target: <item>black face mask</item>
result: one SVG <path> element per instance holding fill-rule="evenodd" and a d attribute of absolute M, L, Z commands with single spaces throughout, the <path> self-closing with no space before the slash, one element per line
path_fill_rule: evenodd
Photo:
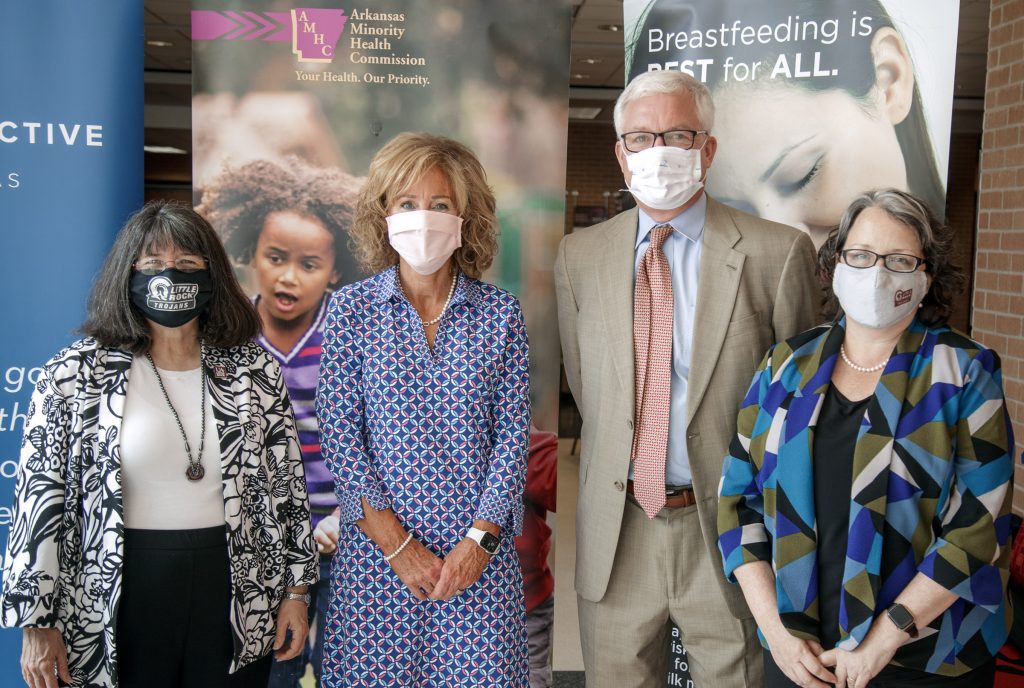
<path fill-rule="evenodd" d="M 162 326 L 174 328 L 182 326 L 205 312 L 212 295 L 212 282 L 209 270 L 200 270 L 193 272 L 185 272 L 169 267 L 156 275 L 147 275 L 138 271 L 134 272 L 131 279 L 131 301 L 143 314 L 146 318 Z"/>

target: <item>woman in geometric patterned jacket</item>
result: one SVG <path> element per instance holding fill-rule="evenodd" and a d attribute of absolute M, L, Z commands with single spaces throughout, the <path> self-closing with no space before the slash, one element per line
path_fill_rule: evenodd
<path fill-rule="evenodd" d="M 921 200 L 897 190 L 880 190 L 857 197 L 819 254 L 819 271 L 829 289 L 826 309 L 841 317 L 772 347 L 756 374 L 738 415 L 738 432 L 724 463 L 719 506 L 719 542 L 727 576 L 740 583 L 768 651 L 764 654 L 767 686 L 992 686 L 995 654 L 1008 636 L 1008 614 L 1004 596 L 1009 550 L 1013 441 L 1006 412 L 998 354 L 944 325 L 963 277 L 950 262 L 952 232 L 939 224 Z"/>
<path fill-rule="evenodd" d="M 96 280 L 83 330 L 87 335 L 46 363 L 33 395 L 17 477 L 15 512 L 9 536 L 0 608 L 2 625 L 24 627 L 22 674 L 31 688 L 56 687 L 58 678 L 75 686 L 265 686 L 273 648 L 280 659 L 296 655 L 306 639 L 306 589 L 318 576 L 302 464 L 292 413 L 277 364 L 252 340 L 259 330 L 258 317 L 234 278 L 222 246 L 206 221 L 185 206 L 158 202 L 147 205 L 128 220 Z"/>

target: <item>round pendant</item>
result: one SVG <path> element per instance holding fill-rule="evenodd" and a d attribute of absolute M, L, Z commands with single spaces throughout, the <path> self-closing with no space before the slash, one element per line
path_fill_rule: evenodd
<path fill-rule="evenodd" d="M 205 470 L 201 464 L 190 465 L 186 470 L 186 477 L 191 481 L 197 481 L 202 479 L 205 474 Z"/>

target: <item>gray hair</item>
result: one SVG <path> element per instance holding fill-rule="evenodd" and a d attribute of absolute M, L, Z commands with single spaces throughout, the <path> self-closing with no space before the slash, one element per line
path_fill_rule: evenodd
<path fill-rule="evenodd" d="M 613 116 L 616 134 L 621 136 L 623 112 L 627 104 L 637 99 L 657 94 L 666 94 L 689 93 L 694 99 L 699 126 L 706 131 L 711 131 L 713 126 L 715 110 L 711 94 L 707 87 L 695 78 L 685 72 L 672 70 L 654 70 L 639 75 L 630 81 L 618 98 L 614 107 Z"/>
<path fill-rule="evenodd" d="M 955 296 L 961 292 L 966 280 L 962 270 L 952 262 L 954 230 L 940 221 L 924 201 L 911 193 L 892 188 L 884 188 L 866 192 L 856 197 L 844 213 L 837 228 L 833 230 L 818 252 L 817 272 L 825 290 L 824 316 L 833 319 L 840 311 L 839 303 L 831 288 L 835 267 L 853 225 L 861 213 L 868 208 L 878 208 L 894 220 L 913 230 L 921 244 L 926 271 L 932 278 L 932 284 L 922 303 L 918 317 L 926 325 L 932 327 L 944 325 L 952 311 Z"/>

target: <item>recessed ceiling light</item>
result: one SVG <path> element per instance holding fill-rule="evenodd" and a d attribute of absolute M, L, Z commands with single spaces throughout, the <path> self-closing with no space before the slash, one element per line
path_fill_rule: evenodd
<path fill-rule="evenodd" d="M 581 63 L 591 64 L 590 65 L 602 63 L 604 61 L 600 58 L 581 58 L 577 61 Z"/>
<path fill-rule="evenodd" d="M 568 113 L 569 119 L 578 119 L 591 120 L 596 118 L 601 112 L 603 108 L 597 107 L 570 107 Z"/>
<path fill-rule="evenodd" d="M 144 151 L 148 153 L 161 154 L 187 154 L 187 151 L 179 148 L 168 146 L 144 145 Z"/>
<path fill-rule="evenodd" d="M 153 47 L 158 47 L 162 48 L 169 47 L 173 47 L 174 44 L 171 42 L 159 40 L 147 40 L 146 45 Z"/>
<path fill-rule="evenodd" d="M 600 30 L 615 32 L 618 32 L 622 30 L 622 25 L 614 24 L 604 24 L 597 27 Z"/>
<path fill-rule="evenodd" d="M 588 78 L 587 75 L 580 73 L 576 73 L 572 74 L 572 79 L 583 79 Z"/>

